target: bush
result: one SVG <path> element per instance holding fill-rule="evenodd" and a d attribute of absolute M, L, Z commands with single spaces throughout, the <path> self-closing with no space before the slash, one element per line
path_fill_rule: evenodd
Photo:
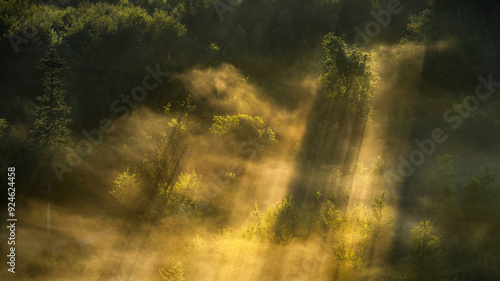
<path fill-rule="evenodd" d="M 210 129 L 211 133 L 217 136 L 224 136 L 229 135 L 238 140 L 245 140 L 249 137 L 258 137 L 263 142 L 267 144 L 272 144 L 278 142 L 275 137 L 275 133 L 268 127 L 264 128 L 264 123 L 261 117 L 252 117 L 245 114 L 237 114 L 239 115 L 214 116 L 213 119 L 214 122 Z"/>
<path fill-rule="evenodd" d="M 345 215 L 339 211 L 337 207 L 332 200 L 328 199 L 322 206 L 319 220 L 320 224 L 323 228 L 327 230 L 331 230 L 338 229 L 342 224 L 347 222 L 347 219 Z"/>
<path fill-rule="evenodd" d="M 252 225 L 245 230 L 244 237 L 249 238 L 257 237 L 262 239 L 269 240 L 273 243 L 278 244 L 287 244 L 293 237 L 294 231 L 297 224 L 297 211 L 295 202 L 292 199 L 292 197 L 287 197 L 273 207 L 268 209 L 264 217 L 263 217 L 256 204 L 253 214 L 256 224 Z"/>
<path fill-rule="evenodd" d="M 265 217 L 265 223 L 267 227 L 269 237 L 271 241 L 277 244 L 286 243 L 291 240 L 294 230 L 296 226 L 297 219 L 296 206 L 294 201 L 292 201 L 292 197 L 285 198 L 273 208 L 268 211 Z"/>
<path fill-rule="evenodd" d="M 166 215 L 177 214 L 175 213 L 197 210 L 196 205 L 200 203 L 201 199 L 200 197 L 204 190 L 205 186 L 202 184 L 201 179 L 194 170 L 190 173 L 182 173 L 178 178 L 174 185 L 166 186 L 166 185 L 159 189 L 158 195 L 161 202 L 160 212 Z"/>

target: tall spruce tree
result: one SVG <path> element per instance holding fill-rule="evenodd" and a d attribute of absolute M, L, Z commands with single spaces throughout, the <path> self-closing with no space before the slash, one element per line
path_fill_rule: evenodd
<path fill-rule="evenodd" d="M 72 109 L 66 104 L 65 99 L 66 92 L 65 87 L 65 81 L 60 76 L 61 72 L 67 69 L 65 60 L 60 57 L 56 49 L 51 49 L 46 52 L 46 56 L 41 60 L 42 66 L 38 67 L 44 71 L 43 83 L 44 89 L 43 95 L 36 97 L 35 116 L 35 121 L 29 137 L 29 143 L 35 147 L 46 156 L 53 158 L 55 153 L 59 151 L 65 146 L 71 144 L 71 130 L 67 127 L 73 122 L 68 116 Z"/>

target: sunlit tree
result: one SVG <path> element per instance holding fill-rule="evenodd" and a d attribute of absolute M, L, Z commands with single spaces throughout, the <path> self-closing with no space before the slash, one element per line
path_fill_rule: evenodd
<path fill-rule="evenodd" d="M 440 237 L 435 235 L 435 231 L 431 222 L 427 220 L 421 221 L 419 226 L 413 228 L 411 234 L 410 247 L 411 259 L 414 267 L 414 271 L 419 280 L 437 280 L 441 274 L 443 263 Z"/>
<path fill-rule="evenodd" d="M 119 204 L 124 205 L 129 204 L 127 203 L 132 203 L 133 200 L 137 199 L 137 195 L 139 194 L 139 185 L 137 179 L 137 175 L 127 169 L 127 171 L 119 175 L 113 183 L 113 187 L 109 193 L 117 200 Z"/>
<path fill-rule="evenodd" d="M 361 118 L 366 118 L 370 111 L 370 105 L 373 95 L 374 90 L 375 76 L 370 67 L 370 55 L 362 51 L 356 46 L 349 48 L 341 38 L 330 33 L 325 36 L 323 43 L 323 48 L 326 55 L 326 59 L 323 64 L 325 71 L 321 76 L 320 80 L 324 96 L 333 99 L 337 105 L 336 108 L 343 108 L 348 111 L 358 114 Z"/>
<path fill-rule="evenodd" d="M 345 168 L 351 165 L 345 161 L 352 155 L 351 147 L 359 144 L 368 115 L 369 116 L 376 78 L 370 67 L 370 55 L 357 47 L 348 47 L 341 37 L 329 32 L 323 39 L 323 48 L 326 56 L 323 65 L 324 71 L 319 80 L 322 94 L 317 97 L 313 119 L 310 123 L 310 133 L 307 145 L 311 150 L 305 152 L 305 156 L 315 164 L 320 165 L 326 162 L 343 162 Z"/>

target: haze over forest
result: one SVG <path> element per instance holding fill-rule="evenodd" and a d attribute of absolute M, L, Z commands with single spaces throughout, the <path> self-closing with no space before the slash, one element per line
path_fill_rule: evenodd
<path fill-rule="evenodd" d="M 500 2 L 492 0 L 89 0 L 0 0 L 0 177 L 2 184 L 0 215 L 0 280 L 269 281 L 379 281 L 457 281 L 500 280 Z M 15 208 L 15 230 L 8 228 L 14 215 Z M 8 263 L 15 251 L 15 267 Z"/>

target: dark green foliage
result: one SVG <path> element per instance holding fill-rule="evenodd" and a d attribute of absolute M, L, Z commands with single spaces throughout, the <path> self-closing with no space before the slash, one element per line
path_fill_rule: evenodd
<path fill-rule="evenodd" d="M 418 14 L 409 15 L 408 33 L 402 42 L 418 42 L 426 45 L 426 55 L 421 80 L 424 93 L 435 88 L 440 88 L 442 92 L 468 89 L 475 81 L 471 79 L 476 77 L 486 65 L 491 69 L 494 64 L 494 49 L 489 22 L 485 20 L 485 16 L 479 7 L 468 1 L 461 1 L 453 4 L 449 1 L 427 0 L 428 8 Z M 447 45 L 445 49 L 438 47 L 439 43 Z"/>
<path fill-rule="evenodd" d="M 467 140 L 479 150 L 490 150 L 499 151 L 498 140 L 500 137 L 500 101 L 497 100 L 485 105 L 483 109 L 472 113 L 470 119 L 465 121 L 463 128 L 460 132 L 460 135 Z M 496 93 L 493 93 L 491 98 L 493 99 Z"/>
<path fill-rule="evenodd" d="M 12 159 L 14 153 L 17 146 L 17 144 L 12 134 L 13 126 L 7 122 L 7 120 L 3 118 L 0 118 L 0 168 L 7 170 L 8 164 Z"/>
<path fill-rule="evenodd" d="M 458 131 L 443 123 L 443 112 L 476 91 L 478 74 L 486 77 L 497 69 L 499 5 L 493 0 L 429 0 L 427 8 L 416 1 L 400 1 L 405 11 L 391 21 L 372 42 L 386 41 L 388 45 L 352 46 L 353 30 L 375 20 L 373 13 L 385 8 L 389 1 L 369 0 L 244 0 L 225 13 L 222 23 L 211 0 L 106 0 L 72 1 L 66 5 L 28 1 L 0 0 L 1 91 L 0 120 L 0 169 L 15 165 L 20 186 L 42 186 L 43 195 L 27 191 L 19 199 L 22 206 L 34 206 L 19 212 L 34 230 L 45 232 L 45 212 L 39 213 L 37 204 L 49 201 L 57 212 L 57 226 L 51 234 L 56 240 L 67 234 L 62 226 L 65 215 L 79 217 L 84 226 L 70 230 L 87 236 L 87 217 L 110 224 L 125 242 L 119 253 L 131 253 L 130 244 L 145 246 L 138 259 L 151 253 L 162 260 L 145 263 L 146 275 L 123 277 L 131 279 L 192 280 L 240 280 L 248 267 L 255 280 L 454 280 L 498 280 L 500 193 L 497 162 L 500 132 L 499 104 L 494 94 L 464 121 Z M 19 248 L 19 280 L 64 280 L 109 279 L 107 263 L 94 272 L 98 254 L 85 258 L 84 251 L 106 251 L 107 237 L 90 246 L 76 240 L 58 249 L 42 244 L 30 260 Z M 46 192 L 45 170 L 37 169 L 51 157 L 66 165 L 64 147 L 72 143 L 72 133 L 98 128 L 103 117 L 113 122 L 114 132 L 102 136 L 88 156 L 65 178 L 64 189 L 54 187 L 51 194 Z M 414 148 L 414 139 L 430 138 L 434 128 L 444 128 L 450 140 L 437 146 L 409 179 L 394 173 L 401 150 Z M 209 92 L 229 81 L 235 70 L 239 92 L 255 100 L 272 109 L 265 119 L 254 115 L 255 106 L 233 108 L 224 104 L 230 97 Z M 147 90 L 148 99 L 127 106 L 128 114 L 119 116 L 115 105 L 125 106 L 122 95 L 144 86 L 144 81 L 159 84 Z M 228 70 L 200 91 L 186 85 L 207 73 L 221 73 Z M 160 82 L 144 68 L 157 66 L 172 75 Z M 246 220 L 253 201 L 268 205 L 271 197 L 275 204 L 262 212 L 256 207 L 252 213 L 250 226 Z M 182 261 L 162 268 L 165 255 L 177 255 Z M 191 235 L 196 235 L 197 250 L 183 248 Z M 468 172 L 486 161 L 493 163 L 468 178 Z M 111 266 L 129 271 L 128 264 L 119 259 Z M 383 76 L 374 99 L 376 76 L 375 70 Z M 75 135 L 75 139 L 88 141 L 98 136 Z M 71 276 L 73 262 L 83 276 Z M 112 214 L 100 211 L 109 200 Z M 279 119 L 285 115 L 295 115 L 288 124 Z M 406 36 L 400 33 L 409 14 Z M 291 258 L 313 257 L 293 264 Z M 283 270 L 293 267 L 294 275 L 284 275 Z M 23 37 L 12 46 L 11 36 Z M 118 229 L 131 222 L 134 229 Z M 235 271 L 234 278 L 225 277 L 228 271 Z M 319 246 L 322 257 L 311 250 Z M 241 232 L 226 228 L 243 227 Z M 34 116 L 30 109 L 35 100 Z"/>
<path fill-rule="evenodd" d="M 263 49 L 265 41 L 265 33 L 262 25 L 259 21 L 253 28 L 251 44 L 252 48 L 256 51 L 259 51 Z"/>
<path fill-rule="evenodd" d="M 218 47 L 215 43 L 211 43 L 207 48 L 207 52 L 209 57 L 210 63 L 211 65 L 215 66 L 219 64 L 222 58 L 222 50 L 221 52 L 219 45 Z"/>
<path fill-rule="evenodd" d="M 64 80 L 60 76 L 62 71 L 66 69 L 66 61 L 60 57 L 56 49 L 50 49 L 46 54 L 45 58 L 41 60 L 42 64 L 41 68 L 44 72 L 44 76 L 43 81 L 44 91 L 43 95 L 36 97 L 35 116 L 35 121 L 33 127 L 30 132 L 29 142 L 47 153 L 48 155 L 52 155 L 62 149 L 63 147 L 71 144 L 71 131 L 68 127 L 73 121 L 68 117 L 71 111 L 71 107 L 67 106 L 65 99 L 66 93 Z"/>
<path fill-rule="evenodd" d="M 433 32 L 431 24 L 436 19 L 435 10 L 435 1 L 427 1 L 428 5 L 427 9 L 426 9 L 418 14 L 414 14 L 410 15 L 409 19 L 410 21 L 407 27 L 408 31 L 409 31 L 409 35 L 407 35 L 406 40 L 423 41 L 427 37 L 429 33 Z"/>
<path fill-rule="evenodd" d="M 8 138 L 10 134 L 12 129 L 11 125 L 9 125 L 6 119 L 2 118 L 0 118 L 0 138 L 2 141 L 2 142 L 7 138 Z"/>
<path fill-rule="evenodd" d="M 279 15 L 277 19 L 277 25 L 273 32 L 273 39 L 276 49 L 281 51 L 281 50 L 289 48 L 295 45 L 297 40 L 295 36 L 295 32 L 293 24 L 293 14 L 288 9 L 284 9 L 286 10 L 280 11 Z"/>
<path fill-rule="evenodd" d="M 456 187 L 456 178 L 455 174 L 456 164 L 454 158 L 449 154 L 443 154 L 436 158 L 437 165 L 436 169 L 431 177 L 429 185 L 429 192 L 433 197 L 441 202 L 451 199 L 454 192 L 454 188 Z"/>
<path fill-rule="evenodd" d="M 249 42 L 247 34 L 245 30 L 241 25 L 237 25 L 237 26 L 233 34 L 232 40 L 236 48 L 241 51 L 248 49 L 249 45 Z"/>
<path fill-rule="evenodd" d="M 470 219 L 479 220 L 488 220 L 498 213 L 498 204 L 500 193 L 500 185 L 499 185 L 495 175 L 489 166 L 486 166 L 468 181 L 465 187 L 466 196 L 465 196 L 464 207 Z"/>

